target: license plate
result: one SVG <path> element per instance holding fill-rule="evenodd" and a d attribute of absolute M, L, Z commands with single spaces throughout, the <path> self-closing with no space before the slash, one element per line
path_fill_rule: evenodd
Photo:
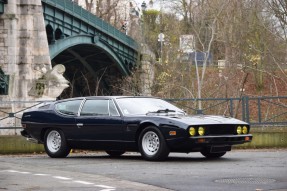
<path fill-rule="evenodd" d="M 212 146 L 211 149 L 211 153 L 218 153 L 222 152 L 231 151 L 231 146 L 225 145 L 223 146 Z"/>

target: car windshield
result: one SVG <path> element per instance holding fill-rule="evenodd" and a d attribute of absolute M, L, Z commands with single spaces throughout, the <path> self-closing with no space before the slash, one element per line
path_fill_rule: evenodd
<path fill-rule="evenodd" d="M 169 114 L 173 115 L 175 114 L 179 114 L 183 115 L 186 114 L 182 110 L 171 104 L 163 100 L 155 98 L 119 98 L 116 100 L 124 116 L 131 115 L 141 115 L 158 114 L 162 114 L 164 113 L 165 115 Z"/>

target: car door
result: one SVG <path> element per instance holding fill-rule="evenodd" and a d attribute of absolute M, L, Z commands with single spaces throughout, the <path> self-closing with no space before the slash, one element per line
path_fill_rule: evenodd
<path fill-rule="evenodd" d="M 64 133 L 65 136 L 68 141 L 75 139 L 77 132 L 74 130 L 77 130 L 76 126 L 75 119 L 78 114 L 79 109 L 83 99 L 76 99 L 72 100 L 68 100 L 60 101 L 55 104 L 55 108 L 56 115 L 51 115 L 50 119 L 49 119 L 52 123 L 46 126 L 50 127 L 57 128 L 61 129 Z"/>
<path fill-rule="evenodd" d="M 76 123 L 78 130 L 78 138 L 85 142 L 91 146 L 100 149 L 117 149 L 122 146 L 123 136 L 123 121 L 114 103 L 111 99 L 87 99 L 83 105 L 78 117 L 76 117 Z"/>

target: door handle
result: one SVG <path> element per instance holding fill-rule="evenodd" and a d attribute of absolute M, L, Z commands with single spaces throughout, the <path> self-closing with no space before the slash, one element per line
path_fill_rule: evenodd
<path fill-rule="evenodd" d="M 78 128 L 81 128 L 83 125 L 83 123 L 78 123 L 76 124 Z"/>

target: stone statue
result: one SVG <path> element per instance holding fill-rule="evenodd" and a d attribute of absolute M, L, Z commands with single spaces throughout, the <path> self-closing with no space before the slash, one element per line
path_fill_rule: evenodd
<path fill-rule="evenodd" d="M 61 64 L 57 64 L 59 65 L 54 66 L 51 70 L 47 71 L 42 77 L 38 79 L 34 82 L 32 87 L 28 94 L 30 96 L 36 97 L 39 98 L 55 98 L 59 96 L 63 91 L 65 89 L 70 86 L 68 85 L 70 81 L 67 81 L 63 76 L 64 71 L 65 73 L 65 66 Z"/>

